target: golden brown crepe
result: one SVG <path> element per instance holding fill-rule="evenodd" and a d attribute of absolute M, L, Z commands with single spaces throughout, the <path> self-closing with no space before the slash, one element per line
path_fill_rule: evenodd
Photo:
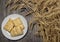
<path fill-rule="evenodd" d="M 13 28 L 10 33 L 12 37 L 13 36 L 17 36 L 16 28 Z"/>
<path fill-rule="evenodd" d="M 22 20 L 21 22 L 20 18 L 17 18 L 13 20 L 13 22 L 15 25 L 16 26 L 20 25 L 21 23 L 22 25 Z"/>
<path fill-rule="evenodd" d="M 14 28 L 16 28 L 17 35 L 22 35 L 23 34 L 23 30 L 20 30 L 22 29 L 18 26 Z"/>
<path fill-rule="evenodd" d="M 10 32 L 13 27 L 13 23 L 12 19 L 9 19 L 5 26 L 4 25 L 4 29 Z"/>
<path fill-rule="evenodd" d="M 23 32 L 20 27 L 14 27 L 11 31 L 11 36 L 15 37 L 14 36 L 22 35 L 23 33 Z"/>

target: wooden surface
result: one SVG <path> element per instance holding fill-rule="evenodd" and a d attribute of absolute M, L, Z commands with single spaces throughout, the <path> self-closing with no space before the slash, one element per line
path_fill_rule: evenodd
<path fill-rule="evenodd" d="M 33 32 L 31 29 L 30 31 L 28 27 L 28 31 L 26 35 L 21 39 L 14 41 L 8 39 L 2 34 L 1 29 L 1 24 L 4 18 L 9 15 L 15 13 L 16 13 L 20 14 L 24 16 L 26 13 L 27 12 L 23 12 L 21 13 L 19 9 L 19 11 L 15 11 L 8 13 L 5 8 L 4 6 L 5 6 L 4 2 L 6 1 L 4 0 L 0 0 L 0 42 L 41 42 L 41 39 L 40 38 L 35 36 L 34 34 L 37 28 L 34 28 Z M 27 19 L 27 20 L 29 24 L 29 20 L 32 18 L 31 15 L 29 16 L 24 17 Z"/>

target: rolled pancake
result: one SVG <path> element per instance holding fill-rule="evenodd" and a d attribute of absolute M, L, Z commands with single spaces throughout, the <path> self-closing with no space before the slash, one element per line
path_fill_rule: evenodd
<path fill-rule="evenodd" d="M 4 27 L 4 29 L 8 31 L 9 33 L 13 27 L 13 20 L 11 19 L 10 18 Z"/>
<path fill-rule="evenodd" d="M 10 33 L 12 37 L 17 36 L 16 28 L 13 28 Z"/>
<path fill-rule="evenodd" d="M 22 22 L 20 19 L 20 18 L 17 18 L 13 20 L 14 25 L 17 26 L 23 23 Z"/>

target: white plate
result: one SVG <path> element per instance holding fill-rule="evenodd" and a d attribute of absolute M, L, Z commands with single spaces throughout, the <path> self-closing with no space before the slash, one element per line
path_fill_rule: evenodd
<path fill-rule="evenodd" d="M 27 33 L 28 27 L 26 19 L 22 16 L 18 14 L 14 14 L 7 16 L 3 21 L 1 27 L 2 32 L 5 37 L 11 40 L 17 40 L 23 38 L 23 36 Z M 10 18 L 14 19 L 19 17 L 23 23 L 24 27 L 25 27 L 23 31 L 24 31 L 23 35 L 18 36 L 14 37 L 11 36 L 10 33 L 3 28 L 9 19 Z"/>

